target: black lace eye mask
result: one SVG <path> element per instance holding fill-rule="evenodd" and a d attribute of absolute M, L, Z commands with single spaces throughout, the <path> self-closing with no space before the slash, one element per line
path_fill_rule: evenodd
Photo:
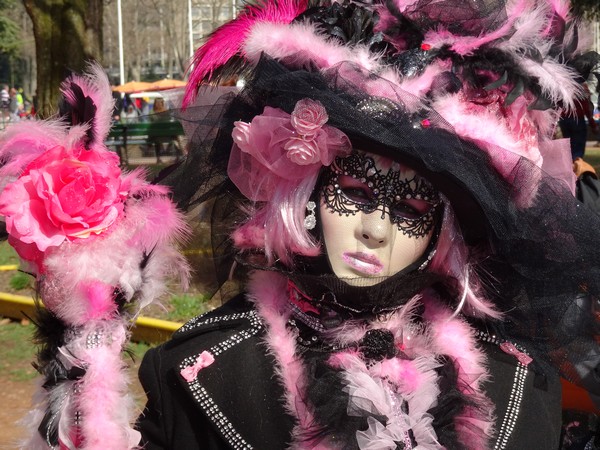
<path fill-rule="evenodd" d="M 341 215 L 355 215 L 358 211 L 369 214 L 380 210 L 382 220 L 387 215 L 392 223 L 396 224 L 402 233 L 410 237 L 423 237 L 428 235 L 434 227 L 436 218 L 436 209 L 442 204 L 438 193 L 429 182 L 417 175 L 407 180 L 399 171 L 391 169 L 385 175 L 377 168 L 374 159 L 361 153 L 354 153 L 345 158 L 337 158 L 325 174 L 322 193 L 327 208 Z"/>

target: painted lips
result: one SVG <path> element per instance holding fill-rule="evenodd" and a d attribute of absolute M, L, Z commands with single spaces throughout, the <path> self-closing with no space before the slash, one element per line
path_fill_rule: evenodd
<path fill-rule="evenodd" d="M 361 252 L 345 252 L 342 256 L 343 260 L 350 266 L 359 272 L 370 275 L 378 275 L 384 268 L 384 267 L 380 260 L 374 255 Z"/>

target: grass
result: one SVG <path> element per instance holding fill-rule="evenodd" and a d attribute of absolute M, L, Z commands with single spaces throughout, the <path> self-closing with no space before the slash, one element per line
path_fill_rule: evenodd
<path fill-rule="evenodd" d="M 590 147 L 588 143 L 586 150 L 584 159 L 591 165 L 595 168 L 598 174 L 600 174 L 600 147 Z"/>
<path fill-rule="evenodd" d="M 23 272 L 18 271 L 12 275 L 9 281 L 9 286 L 13 289 L 17 291 L 23 290 L 32 287 L 33 280 L 32 276 Z"/>
<path fill-rule="evenodd" d="M 12 247 L 5 241 L 0 244 L 0 265 L 10 265 L 19 263 L 19 259 L 16 253 Z"/>
<path fill-rule="evenodd" d="M 34 326 L 30 324 L 26 325 L 16 322 L 3 321 L 0 327 L 0 347 L 2 350 L 2 356 L 0 359 L 0 376 L 7 376 L 10 380 L 17 381 L 23 381 L 30 380 L 36 377 L 37 373 L 35 369 L 31 366 L 30 361 L 33 361 L 37 352 L 36 346 L 32 343 L 32 338 L 34 330 Z"/>
<path fill-rule="evenodd" d="M 181 294 L 181 295 L 173 295 L 168 303 L 171 308 L 167 315 L 167 319 L 170 320 L 180 322 L 184 322 L 208 310 L 208 299 L 206 296 L 199 294 L 200 295 Z"/>

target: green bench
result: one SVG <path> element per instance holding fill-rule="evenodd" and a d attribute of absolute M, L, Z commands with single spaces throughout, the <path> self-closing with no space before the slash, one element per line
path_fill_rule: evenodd
<path fill-rule="evenodd" d="M 179 137 L 185 135 L 181 124 L 177 121 L 168 121 L 135 122 L 125 123 L 114 123 L 105 142 L 108 147 L 115 147 L 121 158 L 121 163 L 125 165 L 128 161 L 128 145 L 146 145 L 151 146 L 161 142 L 174 142 L 177 147 L 180 147 Z M 121 155 L 120 149 L 121 147 L 124 151 Z M 180 155 L 182 149 L 178 149 Z"/>

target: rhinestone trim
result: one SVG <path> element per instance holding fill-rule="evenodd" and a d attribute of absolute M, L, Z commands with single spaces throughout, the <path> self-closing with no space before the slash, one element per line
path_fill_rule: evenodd
<path fill-rule="evenodd" d="M 87 335 L 86 342 L 86 348 L 89 349 L 95 348 L 99 348 L 102 343 L 103 343 L 104 333 L 101 331 L 95 331 Z"/>
<path fill-rule="evenodd" d="M 247 311 L 249 312 L 238 313 L 222 316 L 206 317 L 210 312 L 205 313 L 191 319 L 186 323 L 178 330 L 175 332 L 178 334 L 187 332 L 195 328 L 202 326 L 220 322 L 236 320 L 241 319 L 246 319 L 253 321 L 252 317 L 253 317 L 260 322 L 254 311 Z"/>
<path fill-rule="evenodd" d="M 517 360 L 517 364 L 514 377 L 508 404 L 497 436 L 496 442 L 494 446 L 494 450 L 504 450 L 513 432 L 517 422 L 524 393 L 525 385 L 528 373 L 527 367 Z M 483 331 L 479 330 L 477 336 L 479 340 L 499 346 L 502 342 L 497 336 L 489 334 Z M 521 346 L 513 344 L 520 351 L 527 353 Z"/>
<path fill-rule="evenodd" d="M 252 450 L 253 448 L 237 431 L 226 415 L 221 411 L 219 407 L 211 397 L 204 387 L 195 379 L 188 383 L 189 388 L 195 400 L 204 411 L 210 421 L 234 450 Z M 199 316 L 185 324 L 178 332 L 184 332 L 200 326 L 204 325 L 241 319 L 247 319 L 250 323 L 250 328 L 239 332 L 231 336 L 227 339 L 211 347 L 208 351 L 215 357 L 246 340 L 256 335 L 263 328 L 263 324 L 256 311 L 252 311 L 222 316 L 212 317 L 202 320 L 203 316 Z M 180 370 L 194 364 L 199 355 L 197 354 L 185 358 L 180 364 Z"/>
<path fill-rule="evenodd" d="M 508 443 L 509 439 L 513 432 L 519 415 L 521 403 L 523 398 L 526 378 L 527 378 L 527 367 L 519 362 L 517 365 L 508 404 L 498 435 L 494 448 L 494 450 L 501 450 L 505 449 Z"/>
<path fill-rule="evenodd" d="M 243 437 L 237 432 L 230 421 L 223 413 L 218 406 L 203 387 L 195 381 L 189 384 L 195 400 L 205 412 L 211 421 L 231 447 L 233 450 L 251 450 L 254 448 L 245 441 Z"/>
<path fill-rule="evenodd" d="M 292 315 L 303 323 L 307 326 L 316 331 L 321 332 L 325 332 L 326 330 L 325 328 L 317 318 L 310 316 L 302 311 L 296 304 L 289 302 L 292 311 Z"/>

